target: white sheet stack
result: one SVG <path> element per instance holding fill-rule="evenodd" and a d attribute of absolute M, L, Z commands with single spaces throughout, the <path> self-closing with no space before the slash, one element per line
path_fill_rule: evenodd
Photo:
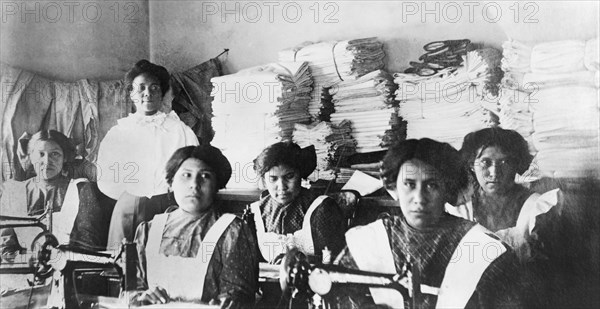
<path fill-rule="evenodd" d="M 396 73 L 394 81 L 399 86 L 395 98 L 400 101 L 400 114 L 407 123 L 407 139 L 428 137 L 439 141 L 446 142 L 458 149 L 462 146 L 463 137 L 470 132 L 490 126 L 496 125 L 490 119 L 488 111 L 485 107 L 496 109 L 496 99 L 484 95 L 484 89 L 490 79 L 492 68 L 487 67 L 487 62 L 482 59 L 477 51 L 470 51 L 466 56 L 462 66 L 458 68 L 449 68 L 442 70 L 431 76 L 424 77 L 413 74 Z"/>
<path fill-rule="evenodd" d="M 350 168 L 340 168 L 336 179 L 336 183 L 347 183 L 355 171 L 360 171 L 377 179 L 381 178 L 380 177 L 380 162 L 375 162 L 377 163 L 357 164 L 351 165 Z"/>
<path fill-rule="evenodd" d="M 296 124 L 293 135 L 293 141 L 303 148 L 313 144 L 317 154 L 317 166 L 315 171 L 309 178 L 312 182 L 319 179 L 328 180 L 333 180 L 336 176 L 336 171 L 337 167 L 344 164 L 347 157 L 355 153 L 356 142 L 351 135 L 351 127 L 349 121 L 344 121 L 336 125 L 325 121 L 321 122 L 316 122 L 310 125 Z"/>
<path fill-rule="evenodd" d="M 529 93 L 514 89 L 502 88 L 499 98 L 498 112 L 500 127 L 507 129 L 514 130 L 521 134 L 527 141 L 529 145 L 530 151 L 533 155 L 537 152 L 534 147 L 532 133 L 533 135 L 533 113 L 530 107 L 530 100 Z"/>
<path fill-rule="evenodd" d="M 523 81 L 526 72 L 530 72 L 531 52 L 533 48 L 520 42 L 511 40 L 503 43 L 503 57 L 501 66 L 504 74 L 501 84 L 498 106 L 499 125 L 503 128 L 517 131 L 527 140 L 531 154 L 535 155 L 537 152 L 533 140 L 533 114 L 530 103 L 531 103 L 530 93 L 534 90 L 535 85 L 531 84 L 525 85 Z M 537 169 L 537 163 L 531 165 L 530 170 Z"/>
<path fill-rule="evenodd" d="M 285 63 L 275 63 L 246 69 L 234 74 L 212 78 L 213 88 L 213 127 L 215 134 L 212 144 L 221 149 L 231 162 L 234 173 L 227 187 L 255 187 L 257 178 L 253 171 L 252 160 L 267 146 L 284 139 L 291 139 L 294 124 L 300 122 L 307 122 L 310 118 L 307 112 L 307 107 L 310 96 L 312 82 L 307 64 L 303 62 L 289 62 Z"/>
<path fill-rule="evenodd" d="M 385 55 L 383 49 L 383 44 L 375 38 L 365 38 L 353 40 L 321 42 L 317 43 L 307 42 L 292 48 L 280 51 L 279 54 L 279 61 L 304 61 L 308 62 L 314 81 L 314 88 L 308 110 L 313 119 L 317 119 L 320 111 L 322 90 L 323 87 L 329 87 L 341 81 L 355 79 L 370 72 L 383 68 L 384 64 L 383 59 Z"/>
<path fill-rule="evenodd" d="M 532 129 L 531 135 L 534 146 L 537 151 L 536 164 L 543 175 L 554 177 L 585 177 L 589 176 L 600 178 L 600 133 L 599 121 L 600 117 L 599 98 L 599 67 L 598 38 L 585 41 L 570 40 L 541 43 L 536 45 L 529 45 L 514 41 L 508 41 L 503 44 L 504 50 L 503 68 L 506 72 L 503 81 L 504 92 L 520 94 L 526 93 L 530 113 L 518 113 L 525 107 L 505 104 L 501 106 L 503 115 L 507 115 L 507 119 L 501 120 L 501 126 L 523 132 L 515 128 L 526 129 L 522 125 L 527 117 L 531 117 Z"/>
<path fill-rule="evenodd" d="M 385 145 L 386 135 L 398 131 L 399 121 L 396 108 L 398 103 L 395 99 L 394 94 L 397 88 L 393 81 L 393 77 L 387 72 L 380 70 L 375 70 L 355 80 L 341 82 L 332 87 L 330 91 L 335 112 L 330 115 L 331 121 L 335 123 L 345 120 L 350 120 L 352 125 L 352 135 L 357 143 L 357 152 L 362 153 L 378 151 L 386 149 Z"/>

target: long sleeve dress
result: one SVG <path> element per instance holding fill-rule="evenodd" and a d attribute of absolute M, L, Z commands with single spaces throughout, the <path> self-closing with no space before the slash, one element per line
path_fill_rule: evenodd
<path fill-rule="evenodd" d="M 285 247 L 273 245 L 268 237 L 261 243 L 261 234 L 281 235 L 283 240 L 286 234 L 297 234 L 308 226 L 309 230 L 305 233 L 310 233 L 310 237 L 302 237 L 312 239 L 312 243 L 305 245 L 306 249 L 313 249 L 306 253 L 320 255 L 326 246 L 333 256 L 337 255 L 345 245 L 344 235 L 346 228 L 345 220 L 340 209 L 332 198 L 323 198 L 313 211 L 308 222 L 305 222 L 306 216 L 312 203 L 318 198 L 307 189 L 302 188 L 298 198 L 286 205 L 282 205 L 276 202 L 270 195 L 266 195 L 258 201 L 252 204 L 255 219 L 263 221 L 256 224 L 257 229 L 264 229 L 257 231 L 263 257 L 269 261 L 281 253 L 285 253 Z M 265 252 L 270 249 L 275 252 Z"/>
<path fill-rule="evenodd" d="M 220 217 L 215 211 L 210 210 L 199 216 L 178 209 L 170 213 L 158 215 L 151 222 L 144 222 L 138 226 L 135 239 L 137 245 L 139 258 L 138 271 L 138 288 L 143 291 L 153 284 L 151 272 L 161 271 L 164 275 L 159 279 L 165 281 L 164 285 L 186 285 L 191 288 L 181 300 L 207 303 L 211 300 L 228 297 L 243 304 L 253 304 L 258 282 L 258 260 L 257 256 L 255 238 L 249 227 L 240 218 L 234 218 L 217 239 L 216 243 L 207 243 L 206 238 L 209 231 L 213 228 Z M 158 252 L 151 252 L 152 228 L 162 217 L 164 228 L 157 235 L 161 235 L 158 246 Z M 206 264 L 206 275 L 202 278 L 199 272 L 186 271 L 182 264 L 192 261 L 197 267 Z M 175 258 L 180 262 L 166 262 L 155 268 L 149 268 L 149 261 L 158 256 L 162 257 Z M 163 287 L 169 292 L 169 286 Z M 201 295 L 199 300 L 195 295 Z"/>
<path fill-rule="evenodd" d="M 174 112 L 167 114 L 160 111 L 153 115 L 147 116 L 136 114 L 131 114 L 127 117 L 118 120 L 118 124 L 110 129 L 100 144 L 97 163 L 98 187 L 105 195 L 116 201 L 109 229 L 108 244 L 109 248 L 118 248 L 124 238 L 132 242 L 137 227 L 141 222 L 153 218 L 155 209 L 145 209 L 152 196 L 165 194 L 168 190 L 164 172 L 167 161 L 176 150 L 182 147 L 198 145 L 198 141 L 192 130 L 180 120 Z"/>
<path fill-rule="evenodd" d="M 182 122 L 174 112 L 167 114 L 160 111 L 150 116 L 131 114 L 127 117 L 118 120 L 118 124 L 110 129 L 100 144 L 97 163 L 98 169 L 98 187 L 107 197 L 117 200 L 125 190 L 132 195 L 150 197 L 154 195 L 166 193 L 168 188 L 164 175 L 165 164 L 173 153 L 178 149 L 185 146 L 198 145 L 198 141 L 192 130 Z"/>
<path fill-rule="evenodd" d="M 530 234 L 534 226 L 536 216 L 548 210 L 541 206 L 536 202 L 540 195 L 520 185 L 515 185 L 510 192 L 506 193 L 507 198 L 505 203 L 501 204 L 494 200 L 485 197 L 480 188 L 471 195 L 470 201 L 458 206 L 446 205 L 446 211 L 451 214 L 472 221 L 477 222 L 496 234 L 514 249 L 521 263 L 524 264 L 531 258 L 531 249 L 529 244 L 530 238 Z"/>
<path fill-rule="evenodd" d="M 56 236 L 60 243 L 92 250 L 104 250 L 107 243 L 108 228 L 111 216 L 112 208 L 101 206 L 100 193 L 95 184 L 82 179 L 75 180 L 60 176 L 47 182 L 37 178 L 31 178 L 25 181 L 19 181 L 9 180 L 3 184 L 0 200 L 0 213 L 4 216 L 16 216 L 21 217 L 41 215 L 50 203 L 53 209 L 53 223 L 52 234 Z M 24 227 L 22 228 L 5 228 L 0 230 L 0 251 L 2 255 L 3 263 L 8 262 L 26 265 L 34 252 L 30 250 L 33 240 L 42 230 L 37 227 Z M 0 281 L 1 290 L 8 290 L 28 287 L 27 280 L 31 276 L 5 274 Z"/>
<path fill-rule="evenodd" d="M 513 252 L 507 248 L 490 233 L 475 223 L 444 214 L 437 227 L 422 231 L 410 227 L 402 216 L 388 216 L 369 225 L 352 229 L 346 234 L 348 245 L 337 258 L 336 263 L 348 268 L 382 272 L 382 266 L 391 267 L 393 273 L 398 273 L 409 259 L 414 270 L 418 270 L 420 281 L 421 296 L 417 303 L 418 308 L 436 308 L 445 289 L 452 298 L 462 294 L 462 299 L 449 299 L 451 304 L 441 307 L 494 308 L 500 307 L 517 308 L 523 304 L 519 292 L 519 282 L 516 258 Z M 384 296 L 392 290 L 369 291 L 365 288 L 338 289 L 330 296 L 339 308 L 357 308 L 374 303 L 373 295 Z M 454 279 L 449 270 L 453 264 L 459 264 L 461 259 L 466 259 L 469 271 L 454 273 Z M 374 236 L 368 232 L 378 226 L 381 235 Z M 382 249 L 373 250 L 373 244 L 382 243 Z M 401 303 L 395 302 L 392 307 L 401 307 Z"/>
<path fill-rule="evenodd" d="M 106 246 L 109 222 L 112 209 L 108 209 L 99 205 L 99 192 L 95 184 L 83 179 L 74 180 L 63 176 L 60 176 L 47 182 L 37 178 L 31 178 L 25 181 L 17 181 L 9 180 L 4 184 L 0 201 L 0 208 L 3 216 L 36 216 L 42 214 L 50 203 L 53 209 L 53 223 L 52 232 L 58 238 L 59 242 L 96 250 L 103 250 Z M 24 248 L 29 248 L 34 237 L 42 230 L 38 228 L 8 228 L 2 230 L 2 241 L 1 245 L 2 251 L 18 251 Z"/>

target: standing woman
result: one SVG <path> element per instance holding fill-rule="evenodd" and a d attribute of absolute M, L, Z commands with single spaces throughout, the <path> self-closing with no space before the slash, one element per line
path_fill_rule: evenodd
<path fill-rule="evenodd" d="M 111 222 L 109 237 L 109 246 L 118 246 L 124 238 L 131 241 L 137 226 L 140 222 L 152 219 L 153 215 L 165 210 L 159 207 L 152 207 L 148 200 L 153 196 L 167 193 L 167 186 L 162 169 L 172 153 L 181 147 L 192 145 L 198 145 L 198 141 L 192 130 L 183 123 L 174 112 L 167 114 L 159 111 L 163 98 L 169 89 L 170 76 L 166 68 L 141 59 L 125 76 L 131 99 L 135 106 L 136 112 L 119 120 L 117 125 L 110 129 L 100 145 L 98 157 L 98 186 L 103 193 L 112 199 L 117 201 Z"/>
<path fill-rule="evenodd" d="M 293 243 L 303 252 L 309 255 L 320 255 L 325 247 L 333 254 L 337 254 L 344 246 L 345 221 L 340 209 L 333 199 L 323 196 L 316 196 L 307 189 L 301 186 L 301 180 L 307 178 L 314 170 L 316 166 L 316 155 L 314 147 L 310 146 L 302 149 L 296 144 L 291 142 L 280 142 L 267 147 L 254 161 L 254 168 L 262 183 L 269 193 L 251 205 L 255 218 L 259 247 L 265 260 L 272 262 L 282 254 L 286 252 L 286 244 Z"/>
<path fill-rule="evenodd" d="M 253 307 L 258 277 L 258 262 L 255 239 L 253 233 L 243 221 L 232 214 L 221 214 L 215 202 L 217 191 L 225 186 L 232 174 L 231 165 L 218 149 L 211 146 L 188 146 L 177 150 L 169 160 L 166 166 L 166 180 L 173 192 L 179 208 L 169 213 L 156 215 L 152 221 L 140 223 L 135 236 L 139 256 L 138 281 L 140 290 L 132 299 L 139 304 L 154 304 L 172 301 L 215 303 L 220 303 L 222 308 Z"/>
<path fill-rule="evenodd" d="M 530 255 L 528 240 L 536 215 L 540 213 L 536 204 L 539 195 L 516 183 L 515 178 L 517 174 L 523 174 L 528 168 L 532 160 L 527 143 L 523 137 L 516 131 L 499 128 L 486 128 L 466 135 L 460 152 L 469 171 L 473 191 L 470 201 L 457 207 L 445 207 L 449 213 L 477 222 L 492 231 L 514 248 L 521 262 L 526 262 Z"/>

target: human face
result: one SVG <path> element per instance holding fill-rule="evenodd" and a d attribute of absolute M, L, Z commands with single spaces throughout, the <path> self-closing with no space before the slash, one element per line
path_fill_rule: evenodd
<path fill-rule="evenodd" d="M 277 202 L 284 205 L 293 201 L 299 194 L 301 190 L 301 179 L 299 173 L 293 169 L 283 165 L 279 165 L 271 168 L 263 177 L 267 189 L 272 198 Z"/>
<path fill-rule="evenodd" d="M 44 180 L 52 179 L 61 173 L 65 160 L 64 153 L 61 147 L 55 141 L 37 141 L 29 154 L 30 161 L 33 166 L 37 176 Z"/>
<path fill-rule="evenodd" d="M 177 203 L 183 210 L 189 213 L 198 214 L 205 212 L 212 206 L 215 195 L 217 191 L 217 180 L 216 173 L 204 162 L 195 158 L 187 158 L 181 165 L 173 177 L 171 188 L 174 193 L 174 196 Z"/>
<path fill-rule="evenodd" d="M 430 165 L 417 159 L 406 161 L 400 168 L 397 180 L 396 187 L 399 203 L 403 214 L 410 226 L 420 230 L 433 227 L 437 224 L 444 211 L 444 207 L 446 200 L 446 190 L 440 174 Z"/>
<path fill-rule="evenodd" d="M 134 78 L 132 82 L 132 89 L 130 93 L 130 97 L 136 107 L 136 112 L 146 115 L 151 115 L 156 113 L 160 107 L 162 100 L 162 91 L 158 79 L 148 74 L 141 74 Z"/>
<path fill-rule="evenodd" d="M 508 155 L 502 152 L 500 148 L 492 146 L 484 149 L 474 163 L 473 167 L 478 183 L 485 193 L 492 195 L 501 195 L 505 193 L 514 185 L 514 181 L 516 174 L 516 169 L 515 165 Z"/>

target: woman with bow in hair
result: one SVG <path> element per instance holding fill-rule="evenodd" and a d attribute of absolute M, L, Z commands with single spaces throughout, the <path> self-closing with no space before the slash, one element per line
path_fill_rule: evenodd
<path fill-rule="evenodd" d="M 71 165 L 75 158 L 75 147 L 66 136 L 56 130 L 42 130 L 32 135 L 26 146 L 22 151 L 27 154 L 27 162 L 32 166 L 36 176 L 23 181 L 10 180 L 4 183 L 0 193 L 0 210 L 2 215 L 15 216 L 38 216 L 51 208 L 53 220 L 50 228 L 60 244 L 67 244 L 92 250 L 105 250 L 106 242 L 111 209 L 100 207 L 98 197 L 99 193 L 96 185 L 83 178 L 73 179 L 70 170 Z M 21 244 L 28 244 L 39 231 L 34 229 L 18 229 L 19 241 L 14 229 L 8 228 L 1 231 L 2 239 L 0 246 L 3 258 L 22 250 Z"/>
<path fill-rule="evenodd" d="M 302 149 L 296 144 L 292 142 L 280 142 L 267 147 L 254 161 L 254 169 L 260 177 L 260 184 L 268 189 L 259 200 L 251 205 L 255 218 L 259 247 L 264 259 L 270 262 L 275 262 L 286 250 L 288 244 L 292 244 L 308 255 L 320 255 L 326 247 L 333 254 L 337 254 L 344 246 L 345 222 L 340 209 L 334 200 L 324 195 L 316 196 L 309 190 L 301 186 L 301 180 L 307 178 L 314 170 L 316 166 L 316 155 L 314 145 Z"/>

